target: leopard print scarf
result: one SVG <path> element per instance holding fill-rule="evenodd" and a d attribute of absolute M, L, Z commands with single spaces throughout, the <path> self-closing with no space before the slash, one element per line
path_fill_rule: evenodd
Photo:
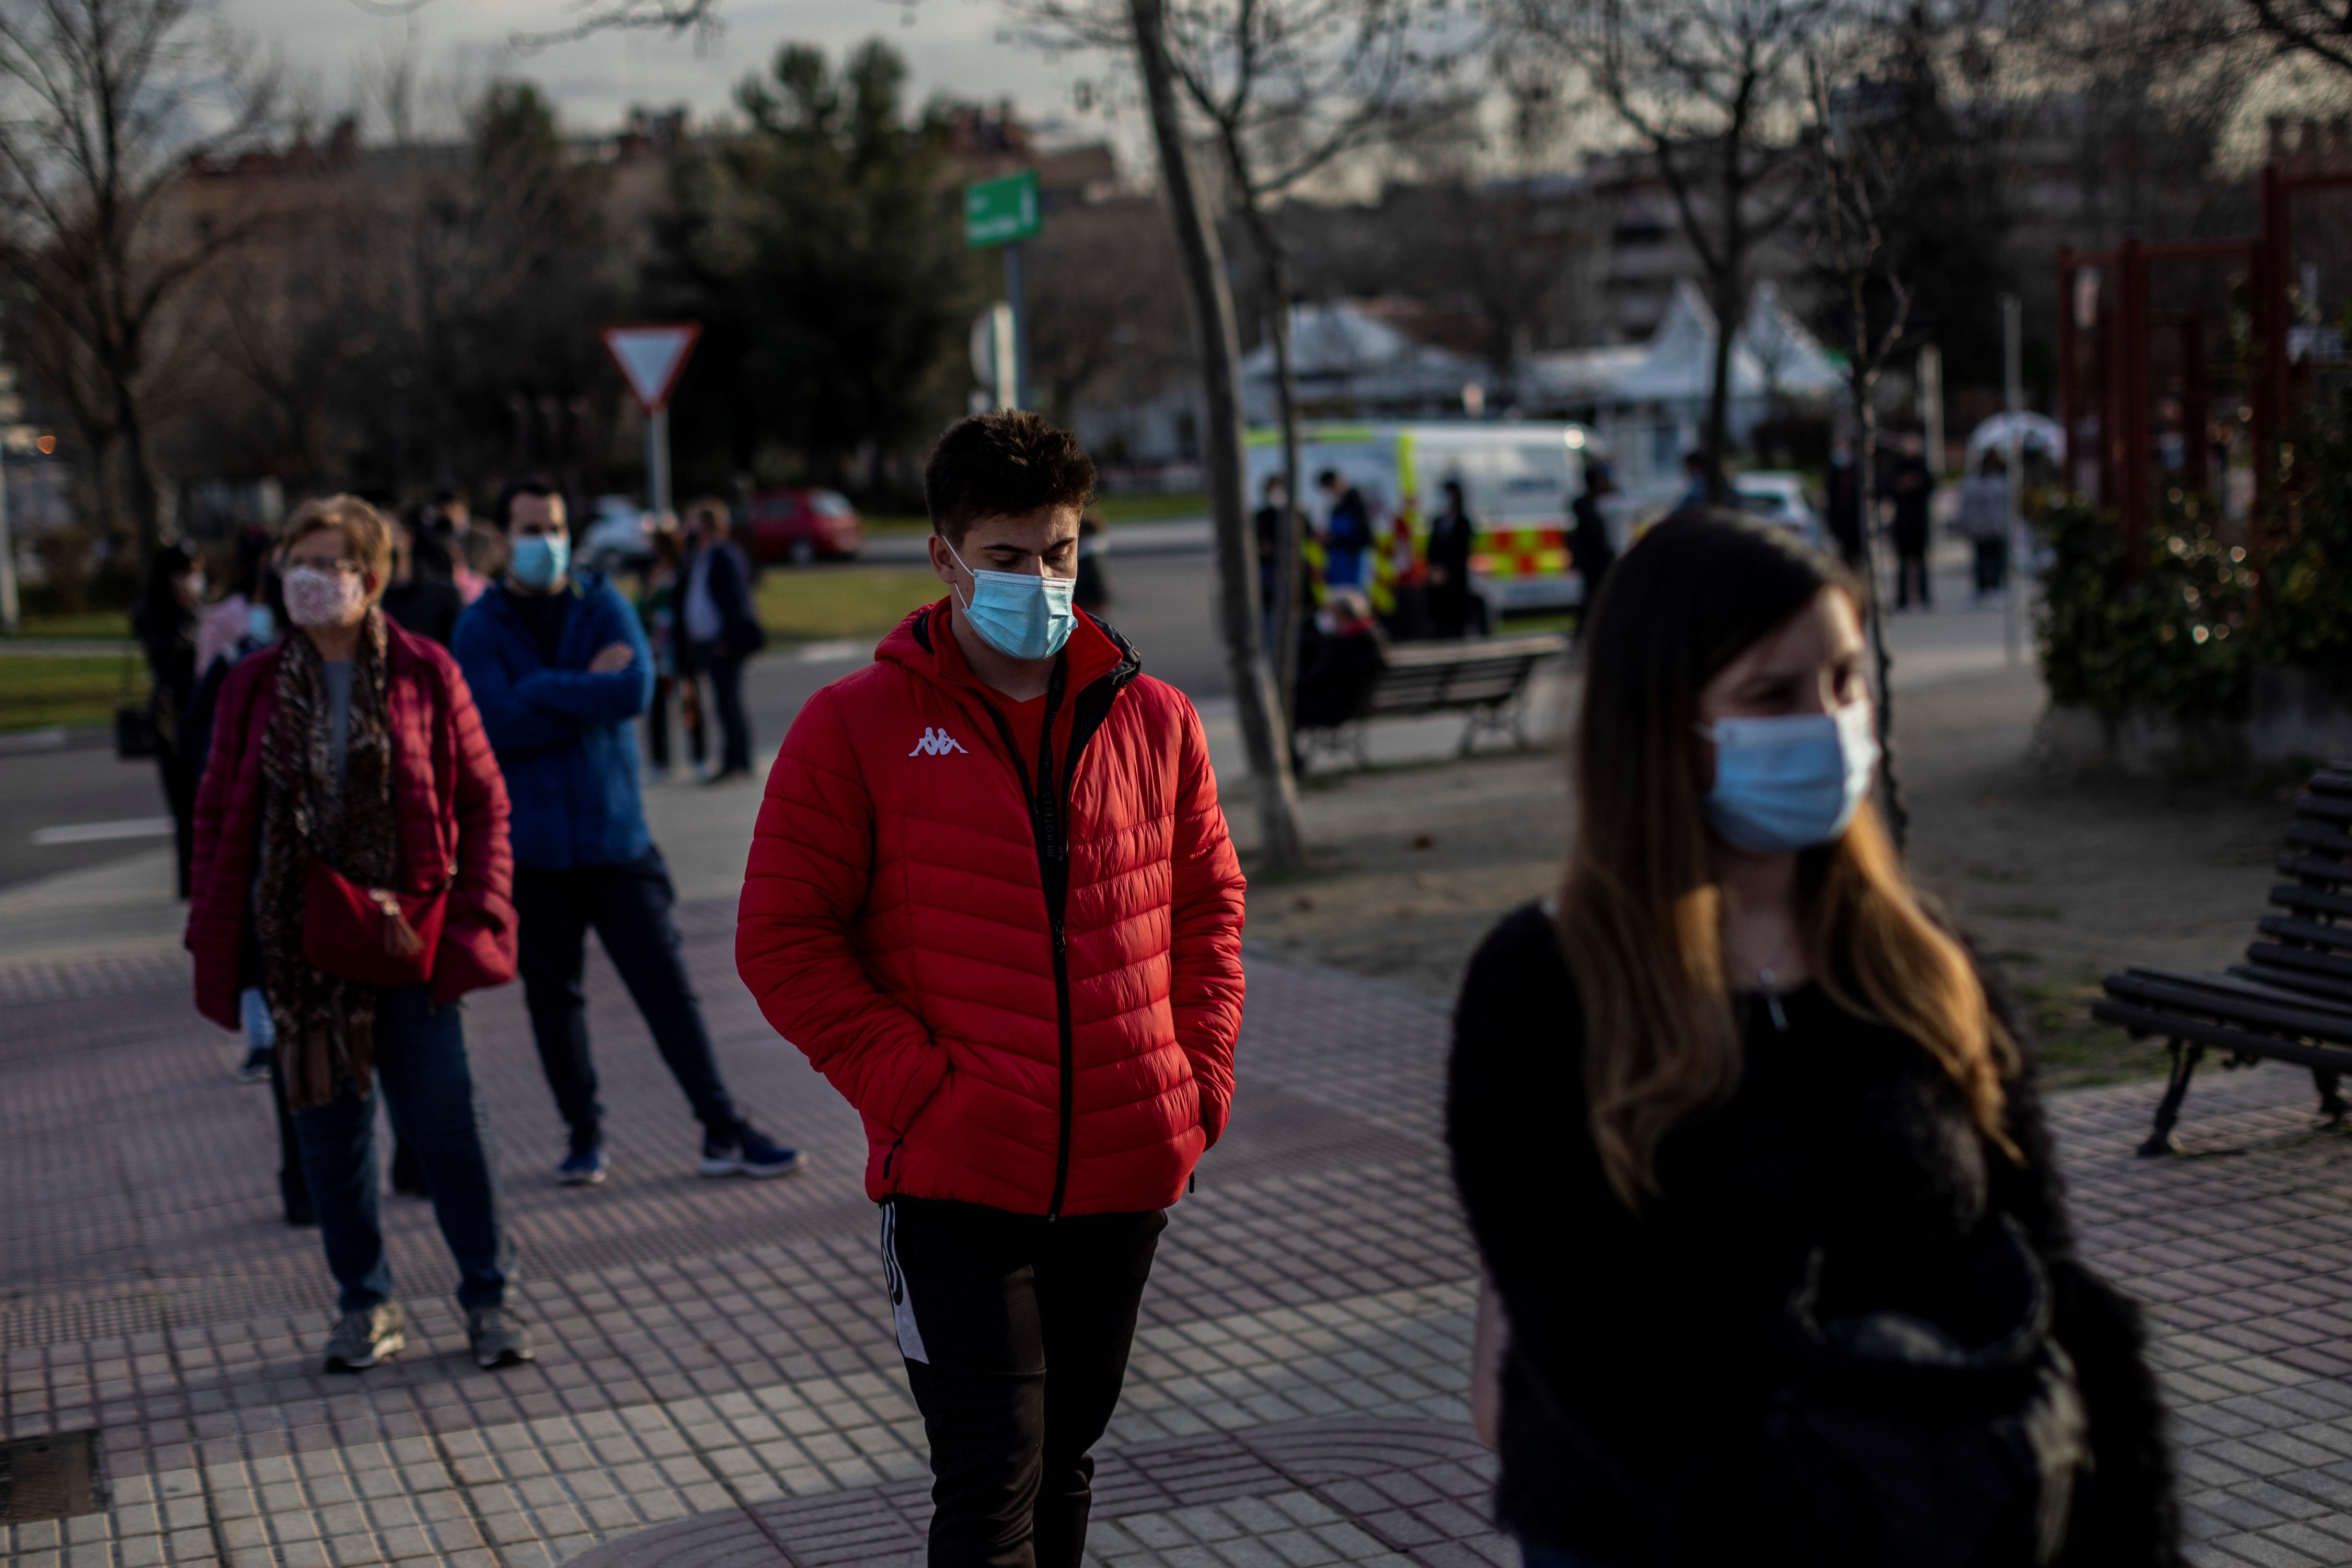
<path fill-rule="evenodd" d="M 347 1077 L 365 1094 L 373 1084 L 378 989 L 317 971 L 302 956 L 302 931 L 310 858 L 314 853 L 361 887 L 392 886 L 398 859 L 385 675 L 386 632 L 380 612 L 370 609 L 354 655 L 343 773 L 338 785 L 331 759 L 331 717 L 320 658 L 310 637 L 299 631 L 286 639 L 276 673 L 277 707 L 264 739 L 260 873 L 256 889 L 256 934 L 290 1106 L 298 1110 L 330 1103 Z"/>

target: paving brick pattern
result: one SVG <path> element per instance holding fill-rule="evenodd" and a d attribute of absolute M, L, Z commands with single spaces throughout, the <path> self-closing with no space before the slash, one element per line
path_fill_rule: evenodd
<path fill-rule="evenodd" d="M 465 1361 L 448 1263 L 424 1205 L 387 1197 L 388 1235 L 412 1329 L 405 1356 L 359 1379 L 313 1371 L 331 1296 L 314 1234 L 278 1223 L 266 1092 L 229 1080 L 236 1043 L 194 1018 L 176 962 L 0 972 L 0 1436 L 98 1428 L 110 1489 L 105 1512 L 0 1527 L 0 1560 L 31 1568 L 325 1568 L 385 1563 L 536 1568 L 610 1548 L 605 1562 L 811 1563 L 830 1531 L 880 1530 L 858 1550 L 885 1562 L 920 1529 L 924 1455 L 880 1290 L 856 1120 L 761 1022 L 730 972 L 731 906 L 688 906 L 688 951 L 730 1083 L 755 1121 L 813 1151 L 809 1173 L 782 1183 L 707 1182 L 691 1175 L 697 1131 L 606 965 L 591 965 L 591 1000 L 616 1171 L 604 1189 L 559 1190 L 549 1177 L 562 1141 L 512 987 L 474 1004 L 467 1031 L 526 1266 L 518 1296 L 544 1335 L 537 1365 L 484 1375 Z M 1438 1133 L 1443 1014 L 1374 983 L 1255 961 L 1235 1119 L 1164 1240 L 1126 1394 L 1104 1447 L 1105 1502 L 1091 1556 L 1115 1565 L 1510 1561 L 1483 1516 L 1484 1461 L 1463 1446 L 1474 1263 L 1453 1207 Z M 2064 1095 L 2054 1109 L 2085 1250 L 2148 1305 L 2177 1426 L 2195 1560 L 2214 1564 L 2352 1562 L 2352 1142 L 2311 1124 L 2307 1083 L 2276 1068 L 2202 1080 L 2189 1100 L 2185 1159 L 2134 1160 L 2155 1090 L 2145 1085 Z M 1223 1497 L 1149 1494 L 1137 1475 L 1249 1473 Z M 1390 1458 L 1362 1458 L 1370 1430 Z"/>

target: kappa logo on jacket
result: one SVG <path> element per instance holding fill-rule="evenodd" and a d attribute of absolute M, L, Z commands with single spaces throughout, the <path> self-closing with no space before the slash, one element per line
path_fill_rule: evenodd
<path fill-rule="evenodd" d="M 939 756 L 953 752 L 965 752 L 965 748 L 949 735 L 943 728 L 927 727 L 908 756 L 924 755 Z"/>

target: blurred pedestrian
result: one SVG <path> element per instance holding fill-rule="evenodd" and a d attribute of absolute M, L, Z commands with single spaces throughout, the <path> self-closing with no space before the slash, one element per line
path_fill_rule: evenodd
<path fill-rule="evenodd" d="M 675 888 L 643 817 L 635 727 L 654 686 L 651 656 L 633 607 L 598 572 L 572 564 L 563 500 L 545 484 L 522 480 L 505 487 L 498 511 L 509 545 L 510 567 L 460 619 L 455 647 L 515 805 L 514 889 L 525 1000 L 543 1070 L 570 1135 L 556 1177 L 567 1186 L 601 1184 L 609 1171 L 585 1016 L 584 942 L 593 927 L 704 1131 L 699 1167 L 705 1176 L 778 1176 L 797 1167 L 801 1154 L 763 1136 L 740 1115 L 721 1079 L 674 921 Z"/>
<path fill-rule="evenodd" d="M 1575 752 L 1576 829 L 1561 894 L 1508 915 L 1474 957 L 1457 1005 L 1447 1129 L 1461 1199 L 1495 1289 L 1481 1365 L 1500 1374 L 1498 1521 L 1521 1540 L 1528 1564 L 1798 1563 L 2160 1564 L 2178 1561 L 2164 1422 L 2136 1310 L 2078 1258 L 2032 1074 L 2011 1017 L 1910 879 L 1868 801 L 1878 763 L 1853 582 L 1785 534 L 1720 510 L 1661 522 L 1621 560 L 1590 638 Z"/>
<path fill-rule="evenodd" d="M 274 644 L 284 631 L 283 608 L 275 571 L 268 563 L 275 546 L 265 531 L 249 531 L 238 541 L 239 575 L 236 590 L 221 603 L 236 608 L 236 637 L 206 658 L 204 639 L 218 617 L 209 615 L 199 633 L 199 679 L 181 726 L 183 750 L 197 769 L 193 794 L 199 795 L 209 766 L 219 695 L 236 662 Z M 239 1004 L 247 1048 L 236 1073 L 240 1081 L 254 1083 L 273 1080 L 275 1035 L 267 1003 L 257 983 L 243 988 Z M 282 1152 L 280 1181 L 289 1223 L 307 1224 L 314 1222 L 300 1175 L 300 1161 L 281 1088 L 277 1094 Z"/>
<path fill-rule="evenodd" d="M 1825 495 L 1826 524 L 1843 561 L 1851 570 L 1867 570 L 1867 554 L 1864 533 L 1864 503 L 1860 473 L 1852 441 L 1842 435 L 1832 441 Z"/>
<path fill-rule="evenodd" d="M 1336 470 L 1325 469 L 1318 476 L 1318 487 L 1326 498 L 1328 508 L 1322 529 L 1326 552 L 1325 583 L 1327 588 L 1363 585 L 1365 555 L 1373 542 L 1369 505 L 1358 487 L 1345 482 Z"/>
<path fill-rule="evenodd" d="M 1601 501 L 1615 491 L 1613 470 L 1607 463 L 1587 462 L 1583 491 L 1573 505 L 1570 546 L 1571 562 L 1581 575 L 1583 591 L 1579 628 L 1580 637 L 1590 621 L 1600 594 L 1617 555 Z"/>
<path fill-rule="evenodd" d="M 1364 699 L 1388 662 L 1389 645 L 1367 595 L 1359 588 L 1332 589 L 1323 605 L 1303 626 L 1294 710 L 1293 736 L 1294 770 L 1303 773 L 1307 758 L 1298 742 L 1306 731 L 1336 729 L 1360 717 Z"/>
<path fill-rule="evenodd" d="M 1930 519 L 1936 479 L 1925 460 L 1925 438 L 1915 433 L 1903 436 L 1898 458 L 1889 470 L 1881 492 L 1892 504 L 1894 542 L 1897 563 L 1896 609 L 1908 609 L 1915 595 L 1922 609 L 1933 608 L 1927 554 L 1930 540 Z"/>
<path fill-rule="evenodd" d="M 190 897 L 194 793 L 199 763 L 184 750 L 180 729 L 197 686 L 196 634 L 205 593 L 205 565 L 185 544 L 175 542 L 161 546 L 151 559 L 141 599 L 132 616 L 132 631 L 145 656 L 150 676 L 149 714 L 159 775 L 173 821 L 177 896 L 184 900 Z"/>
<path fill-rule="evenodd" d="M 457 621 L 467 603 L 455 583 L 451 561 L 429 531 L 406 518 L 394 519 L 392 575 L 380 600 L 383 613 L 404 630 L 446 647 L 449 645 Z"/>
<path fill-rule="evenodd" d="M 2010 489 L 2005 456 L 1997 448 L 1988 448 L 1982 455 L 1977 473 L 1964 481 L 1954 526 L 1956 532 L 1971 542 L 1974 557 L 1973 603 L 1980 606 L 2000 604 L 2005 592 L 2010 527 Z"/>
<path fill-rule="evenodd" d="M 930 1563 L 1079 1564 L 1097 1442 L 1116 1405 L 1156 1241 L 1196 1161 L 1225 1127 L 1244 988 L 1239 947 L 1244 899 L 1199 718 L 1181 693 L 1147 675 L 1118 635 L 1072 605 L 1079 521 L 1095 473 L 1075 438 L 1030 412 L 961 419 L 942 437 L 925 469 L 931 565 L 949 593 L 900 623 L 868 666 L 821 690 L 800 710 L 767 783 L 740 905 L 737 965 L 768 1020 L 822 1071 L 864 1118 L 866 1195 L 882 1204 L 880 1270 L 935 1475 Z"/>
<path fill-rule="evenodd" d="M 470 605 L 488 586 L 491 574 L 477 564 L 477 554 L 486 553 L 478 547 L 496 544 L 494 534 L 477 540 L 472 525 L 469 503 L 463 493 L 447 486 L 437 489 L 433 498 L 431 531 L 449 562 L 451 578 L 465 604 Z"/>
<path fill-rule="evenodd" d="M 1297 511 L 1286 504 L 1286 490 L 1282 475 L 1278 473 L 1268 476 L 1262 486 L 1262 503 L 1252 515 L 1253 535 L 1259 583 L 1263 643 L 1270 649 L 1275 648 L 1276 615 L 1280 602 L 1279 553 L 1283 527 L 1297 527 Z M 1307 580 L 1308 573 L 1303 557 L 1297 566 L 1300 584 L 1299 598 L 1304 612 L 1311 615 L 1314 602 Z"/>
<path fill-rule="evenodd" d="M 1676 502 L 1675 510 L 1704 508 L 1710 503 L 1710 477 L 1707 458 L 1703 452 L 1694 451 L 1684 454 L 1682 467 L 1685 479 L 1685 489 Z"/>
<path fill-rule="evenodd" d="M 708 782 L 715 784 L 750 778 L 751 772 L 751 735 L 742 697 L 743 667 L 766 641 L 751 595 L 751 572 L 746 553 L 730 537 L 729 508 L 723 501 L 709 499 L 689 503 L 686 512 L 686 533 L 689 550 L 681 619 L 690 643 L 695 668 L 709 676 L 722 737 L 720 766 Z"/>
<path fill-rule="evenodd" d="M 417 1152 L 432 1192 L 437 1224 L 460 1271 L 457 1297 L 474 1360 L 486 1369 L 531 1359 L 526 1327 L 504 1307 L 512 1256 L 501 1230 L 479 1100 L 467 1061 L 459 997 L 514 974 L 507 797 L 466 684 L 446 652 L 388 623 L 376 605 L 390 571 L 390 531 L 372 507 L 348 495 L 306 502 L 286 528 L 284 601 L 295 634 L 236 664 L 223 689 L 199 806 L 197 889 L 187 925 L 200 1011 L 226 1028 L 238 1026 L 240 989 L 258 979 L 274 1019 L 278 1060 L 308 1188 L 338 1289 L 340 1317 L 322 1357 L 328 1372 L 360 1372 L 404 1348 L 404 1328 L 380 1231 L 373 1138 L 378 1077 L 395 1129 Z"/>
<path fill-rule="evenodd" d="M 198 682 L 205 680 L 219 658 L 238 657 L 236 651 L 256 628 L 254 610 L 260 605 L 265 621 L 257 642 L 263 645 L 274 639 L 277 627 L 266 624 L 268 611 L 260 595 L 260 584 L 277 544 L 267 530 L 252 526 L 239 531 L 235 548 L 234 574 L 228 593 L 202 613 L 196 635 L 194 667 Z M 201 763 L 201 747 L 194 753 Z"/>
<path fill-rule="evenodd" d="M 672 763 L 669 715 L 675 702 L 692 768 L 698 773 L 706 760 L 705 731 L 689 647 L 678 621 L 685 579 L 683 541 L 677 529 L 658 528 L 652 535 L 653 556 L 644 578 L 638 610 L 655 668 L 655 681 L 647 715 L 648 752 L 651 771 L 657 779 L 670 776 Z"/>
<path fill-rule="evenodd" d="M 1099 616 L 1110 608 L 1111 592 L 1104 559 L 1109 547 L 1100 518 L 1090 512 L 1081 519 L 1074 603 L 1088 614 Z"/>
<path fill-rule="evenodd" d="M 1476 524 L 1468 512 L 1464 487 L 1458 479 L 1448 479 L 1441 484 L 1444 503 L 1431 521 L 1425 553 L 1428 609 L 1434 635 L 1442 638 L 1464 637 L 1472 622 L 1475 609 L 1483 621 L 1483 605 L 1472 595 L 1469 563 L 1475 542 Z"/>

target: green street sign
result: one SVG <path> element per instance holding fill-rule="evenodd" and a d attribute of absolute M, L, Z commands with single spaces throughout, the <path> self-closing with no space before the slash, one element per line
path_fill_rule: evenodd
<path fill-rule="evenodd" d="M 1034 238 L 1040 231 L 1041 213 L 1038 176 L 1034 169 L 965 186 L 964 213 L 967 245 L 974 248 L 984 248 Z"/>

